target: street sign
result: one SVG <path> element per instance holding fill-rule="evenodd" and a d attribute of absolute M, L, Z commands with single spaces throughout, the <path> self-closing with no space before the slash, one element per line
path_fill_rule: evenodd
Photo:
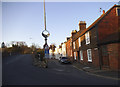
<path fill-rule="evenodd" d="M 49 54 L 49 49 L 45 49 L 45 54 Z"/>
<path fill-rule="evenodd" d="M 45 58 L 49 58 L 49 48 L 47 44 L 45 47 Z"/>

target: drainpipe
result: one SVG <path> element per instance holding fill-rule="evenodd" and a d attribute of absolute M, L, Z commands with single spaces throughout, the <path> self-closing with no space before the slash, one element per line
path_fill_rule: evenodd
<path fill-rule="evenodd" d="M 102 58 L 101 51 L 99 43 L 99 36 L 98 29 L 98 25 L 96 23 L 95 27 L 96 25 L 96 29 L 97 41 L 98 52 L 99 58 L 99 67 L 101 71 L 102 68 Z"/>

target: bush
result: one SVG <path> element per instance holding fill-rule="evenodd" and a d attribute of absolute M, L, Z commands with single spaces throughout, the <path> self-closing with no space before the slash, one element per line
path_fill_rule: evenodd
<path fill-rule="evenodd" d="M 43 59 L 44 55 L 45 57 L 44 49 L 38 49 L 34 52 L 35 58 L 38 58 L 38 54 L 40 54 L 40 58 Z"/>

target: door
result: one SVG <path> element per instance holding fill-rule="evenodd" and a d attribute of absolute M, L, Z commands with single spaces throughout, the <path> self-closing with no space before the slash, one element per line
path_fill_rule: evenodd
<path fill-rule="evenodd" d="M 107 50 L 107 46 L 105 45 L 103 46 L 102 47 L 102 51 L 101 49 L 102 53 L 101 51 L 102 55 L 101 54 L 102 57 L 102 64 L 103 68 L 109 68 L 109 55 Z"/>
<path fill-rule="evenodd" d="M 79 62 L 80 60 L 80 54 L 79 56 L 80 52 L 78 51 L 77 50 L 78 60 Z"/>

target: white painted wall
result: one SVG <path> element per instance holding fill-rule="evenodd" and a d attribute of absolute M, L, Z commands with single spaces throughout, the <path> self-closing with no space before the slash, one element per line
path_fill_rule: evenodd
<path fill-rule="evenodd" d="M 64 42 L 62 45 L 62 56 L 65 57 L 66 57 L 66 44 Z"/>

